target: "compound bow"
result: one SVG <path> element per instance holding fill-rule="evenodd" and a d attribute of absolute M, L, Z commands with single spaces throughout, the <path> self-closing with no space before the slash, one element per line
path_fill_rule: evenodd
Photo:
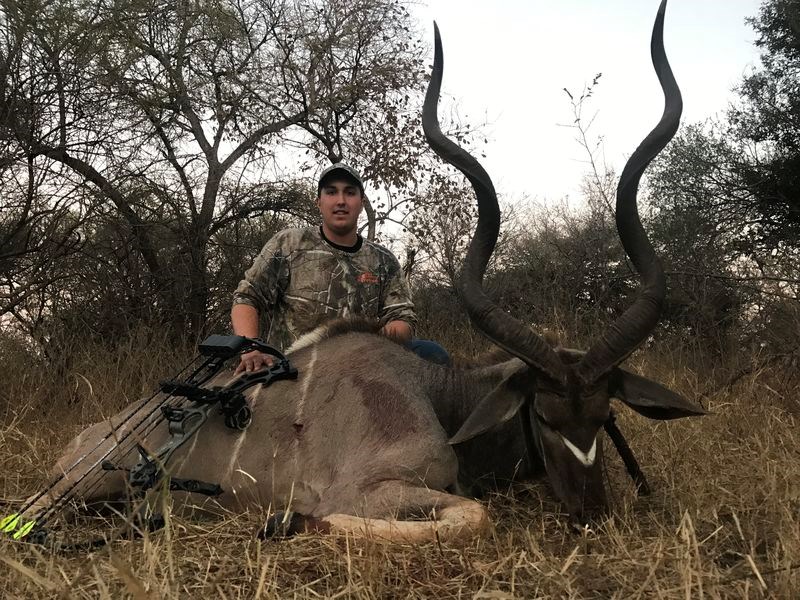
<path fill-rule="evenodd" d="M 172 477 L 167 473 L 166 466 L 174 452 L 195 435 L 208 418 L 212 410 L 217 409 L 224 415 L 225 425 L 236 430 L 245 430 L 253 418 L 244 394 L 247 389 L 256 384 L 269 385 L 274 381 L 297 378 L 297 371 L 280 351 L 257 339 L 240 336 L 211 335 L 199 345 L 199 355 L 177 375 L 183 374 L 199 361 L 199 365 L 185 379 L 162 381 L 157 392 L 136 405 L 124 420 L 111 430 L 38 493 L 31 497 L 19 511 L 0 520 L 0 531 L 9 534 L 14 539 L 49 545 L 47 522 L 62 511 L 80 491 L 86 492 L 99 484 L 106 472 L 123 470 L 128 472 L 128 501 L 141 500 L 126 521 L 126 530 L 135 518 L 151 530 L 160 528 L 164 521 L 160 513 L 145 517 L 147 493 L 163 481 L 169 489 L 218 496 L 224 491 L 218 484 Z M 224 387 L 202 387 L 221 371 L 226 361 L 239 354 L 251 350 L 258 350 L 277 358 L 270 367 L 242 375 Z M 137 440 L 144 439 L 166 421 L 170 436 L 162 446 L 150 453 Z M 50 498 L 50 506 L 26 521 L 22 516 L 60 484 L 82 470 L 82 474 Z M 107 538 L 69 544 L 52 542 L 53 546 L 63 550 L 97 547 L 107 544 Z M 139 456 L 132 469 L 120 466 L 134 450 Z M 129 428 L 117 438 L 116 433 L 123 427 Z M 149 406 L 160 395 L 159 399 Z"/>

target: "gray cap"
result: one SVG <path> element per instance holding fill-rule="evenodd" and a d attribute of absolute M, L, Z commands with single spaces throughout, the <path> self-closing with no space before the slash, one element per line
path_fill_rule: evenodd
<path fill-rule="evenodd" d="M 342 162 L 337 162 L 325 168 L 320 175 L 318 182 L 318 194 L 326 181 L 331 180 L 333 175 L 337 173 L 344 175 L 345 179 L 350 180 L 356 183 L 362 193 L 365 191 L 361 177 L 357 171 L 348 165 Z"/>

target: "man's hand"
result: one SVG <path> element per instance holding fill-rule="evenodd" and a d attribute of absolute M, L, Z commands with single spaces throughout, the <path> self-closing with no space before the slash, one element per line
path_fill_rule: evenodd
<path fill-rule="evenodd" d="M 275 358 L 258 350 L 254 350 L 243 354 L 240 357 L 240 362 L 234 372 L 234 376 L 244 371 L 249 372 L 257 371 L 264 367 L 270 367 L 274 364 Z"/>
<path fill-rule="evenodd" d="M 259 326 L 259 320 L 258 311 L 252 306 L 245 304 L 237 304 L 232 307 L 231 314 L 231 320 L 234 333 L 245 337 L 254 338 L 258 338 Z M 274 357 L 257 350 L 241 354 L 239 363 L 234 372 L 234 376 L 244 371 L 251 372 L 259 370 L 264 367 L 270 367 L 274 362 Z"/>

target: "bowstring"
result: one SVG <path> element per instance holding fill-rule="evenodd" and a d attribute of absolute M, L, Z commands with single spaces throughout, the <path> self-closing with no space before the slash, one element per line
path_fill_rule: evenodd
<path fill-rule="evenodd" d="M 171 408 L 183 408 L 191 402 L 187 398 L 165 393 L 163 399 L 152 407 L 135 425 L 126 432 L 74 482 L 45 510 L 37 521 L 43 523 L 53 515 L 62 510 L 65 504 L 71 500 L 78 490 L 84 495 L 89 494 L 100 485 L 107 473 L 101 465 L 111 457 L 120 463 L 134 451 L 138 449 L 138 440 L 144 440 L 160 425 L 166 421 L 163 411 L 159 410 L 172 400 Z M 175 377 L 180 377 L 187 369 L 200 360 L 201 364 L 184 380 L 201 387 L 219 373 L 224 361 L 216 363 L 219 359 L 215 357 L 204 358 L 200 356 L 190 361 Z M 147 403 L 163 392 L 158 391 L 143 402 L 115 429 L 110 432 L 112 436 L 125 424 L 131 421 Z M 83 462 L 111 436 L 107 435 L 93 450 L 85 454 L 77 463 Z M 36 496 L 39 498 L 53 487 L 52 485 Z M 154 454 L 161 453 L 159 448 Z"/>
<path fill-rule="evenodd" d="M 146 404 L 150 402 L 156 397 L 158 393 L 156 393 L 151 396 L 143 400 L 137 408 L 124 420 L 116 427 L 114 427 L 97 442 L 94 447 L 86 451 L 79 457 L 67 468 L 51 479 L 49 483 L 36 494 L 30 498 L 26 504 L 21 508 L 21 512 L 25 512 L 28 509 L 67 477 L 87 460 L 94 453 L 99 449 L 113 437 L 121 427 L 130 422 Z M 81 482 L 88 473 L 88 471 L 63 493 L 67 494 L 75 484 Z M 114 448 L 113 444 L 109 449 L 109 453 Z M 59 497 L 56 502 L 61 498 Z"/>
<path fill-rule="evenodd" d="M 79 492 L 83 495 L 87 495 L 94 491 L 100 486 L 108 472 L 102 468 L 102 463 L 108 460 L 120 462 L 129 456 L 137 447 L 138 441 L 144 438 L 166 419 L 158 410 L 168 402 L 168 396 L 152 408 L 138 423 L 119 437 L 83 474 L 64 490 L 58 496 L 37 519 L 37 524 L 43 524 L 50 518 L 62 510 L 75 496 Z M 78 464 L 86 462 L 95 450 L 82 457 Z M 38 495 L 39 498 L 50 490 L 48 489 Z M 111 434 L 117 433 L 115 429 Z M 94 449 L 101 447 L 102 443 Z"/>
<path fill-rule="evenodd" d="M 71 501 L 80 487 L 84 495 L 94 492 L 108 473 L 101 466 L 104 461 L 115 460 L 121 464 L 138 448 L 138 441 L 146 439 L 157 427 L 167 420 L 161 408 L 172 399 L 177 401 L 172 404 L 170 408 L 180 408 L 189 403 L 188 399 L 175 396 L 171 394 L 164 394 L 164 398 L 142 417 L 140 421 L 127 431 L 80 477 L 62 492 L 51 503 L 41 514 L 32 515 L 41 528 L 49 518 L 62 511 L 67 503 Z M 127 417 L 102 437 L 92 449 L 83 453 L 72 465 L 50 481 L 48 485 L 33 496 L 24 504 L 18 513 L 23 513 L 49 492 L 114 436 L 122 428 L 129 423 L 152 401 L 162 392 L 158 390 L 138 404 Z M 212 370 L 212 359 L 196 356 L 185 365 L 174 377 L 179 378 L 196 363 L 202 360 L 201 364 L 184 380 L 199 385 L 206 384 L 220 369 Z M 210 321 L 213 326 L 222 319 L 223 312 L 220 308 Z M 206 369 L 211 371 L 199 380 L 195 380 Z"/>
<path fill-rule="evenodd" d="M 73 493 L 79 491 L 85 495 L 89 495 L 101 485 L 108 472 L 101 467 L 106 460 L 113 461 L 119 465 L 129 464 L 127 460 L 134 452 L 138 458 L 138 445 L 140 440 L 146 440 L 152 432 L 166 421 L 163 412 L 153 410 L 133 429 L 128 432 L 118 440 L 117 444 L 110 449 L 108 456 L 102 457 L 93 465 L 83 478 L 80 490 L 72 490 Z M 169 400 L 175 400 L 169 407 L 176 409 L 183 408 L 189 404 L 189 400 L 181 397 L 168 394 L 164 400 L 158 404 L 157 409 L 167 405 Z M 120 465 L 120 470 L 131 472 L 128 468 Z M 72 498 L 67 497 L 64 501 L 68 501 Z"/>
<path fill-rule="evenodd" d="M 163 399 L 155 404 L 134 426 L 123 433 L 117 441 L 80 477 L 56 497 L 42 515 L 41 523 L 45 522 L 46 518 L 62 508 L 65 503 L 69 501 L 79 485 L 91 476 L 102 476 L 106 472 L 98 468 L 102 462 L 109 459 L 121 445 L 132 439 L 134 443 L 128 448 L 120 451 L 124 457 L 136 448 L 134 434 L 139 433 L 142 426 L 151 426 L 147 433 L 152 432 L 165 418 L 160 410 L 170 399 L 175 397 L 170 394 L 165 394 Z M 139 402 L 126 418 L 104 435 L 91 449 L 86 451 L 66 469 L 53 478 L 45 487 L 27 501 L 18 512 L 23 513 L 32 506 L 85 462 L 106 443 L 110 441 L 123 427 L 138 417 L 140 412 L 161 393 L 160 389 Z M 177 373 L 178 378 L 200 359 L 195 357 Z M 196 376 L 203 369 L 203 364 L 189 378 Z M 88 490 L 93 491 L 99 482 Z M 36 518 L 38 524 L 41 519 Z"/>

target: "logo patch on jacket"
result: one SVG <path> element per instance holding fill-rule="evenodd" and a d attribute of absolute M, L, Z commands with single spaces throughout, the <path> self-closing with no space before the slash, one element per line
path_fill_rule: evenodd
<path fill-rule="evenodd" d="M 365 272 L 358 275 L 357 280 L 359 283 L 366 284 L 376 284 L 379 282 L 379 278 L 374 274 L 370 272 Z"/>

